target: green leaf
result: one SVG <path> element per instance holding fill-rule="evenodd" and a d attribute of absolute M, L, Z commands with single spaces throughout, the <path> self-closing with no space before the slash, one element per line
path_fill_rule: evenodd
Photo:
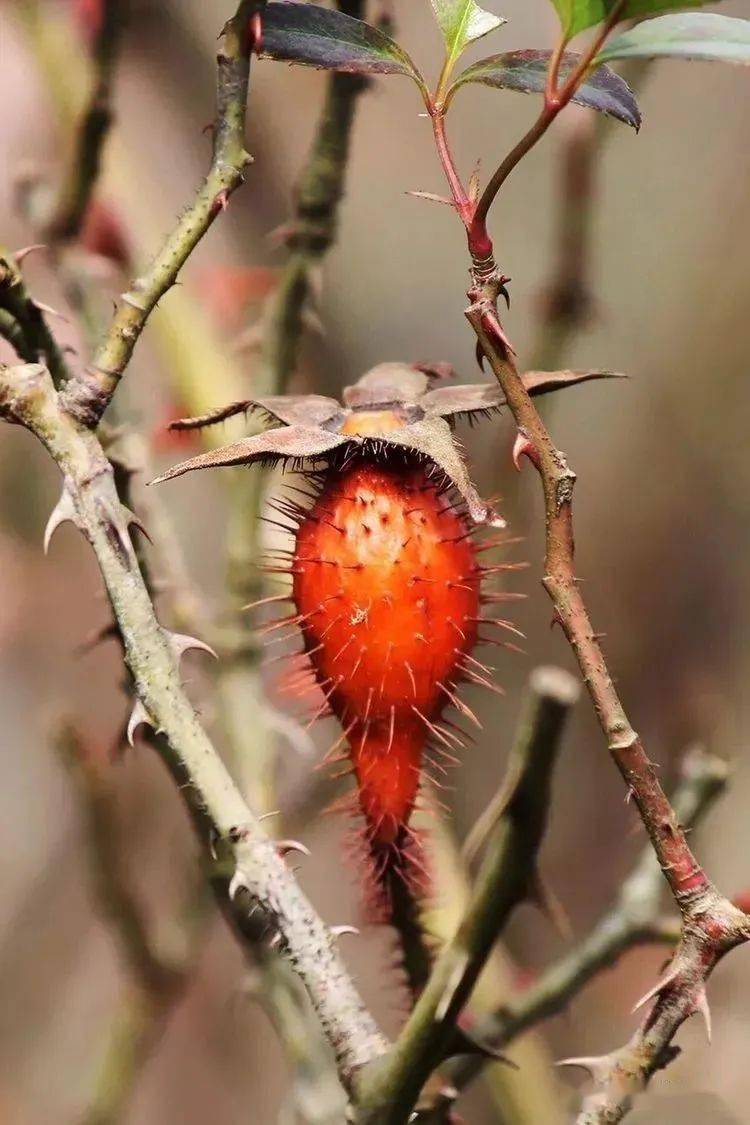
<path fill-rule="evenodd" d="M 698 60 L 723 61 L 738 64 L 750 65 L 750 21 L 709 13 L 685 13 L 677 15 L 668 15 L 646 21 L 609 42 L 595 60 L 595 65 L 609 60 L 633 58 L 662 58 L 669 57 Z"/>
<path fill-rule="evenodd" d="M 507 21 L 479 7 L 474 0 L 430 0 L 446 44 L 446 54 L 449 64 L 449 69 L 468 45 L 500 27 Z"/>
<path fill-rule="evenodd" d="M 474 64 L 459 74 L 449 91 L 446 100 L 446 105 L 459 87 L 467 83 L 479 83 L 496 88 L 508 89 L 526 93 L 543 93 L 551 52 L 535 50 L 521 50 L 488 57 Z M 639 129 L 641 122 L 641 115 L 633 92 L 624 80 L 612 70 L 605 66 L 592 73 L 579 88 L 572 100 L 578 104 L 589 107 Z M 563 80 L 574 70 L 581 56 L 571 53 L 562 55 L 559 74 Z"/>
<path fill-rule="evenodd" d="M 279 0 L 266 6 L 262 20 L 261 56 L 319 68 L 362 74 L 399 74 L 409 76 L 422 88 L 424 84 L 422 77 L 407 53 L 393 40 L 378 29 L 334 9 L 325 9 L 316 5 Z"/>
<path fill-rule="evenodd" d="M 552 0 L 558 14 L 567 39 L 571 39 L 578 33 L 603 21 L 615 7 L 616 0 Z M 635 18 L 639 18 L 679 8 L 699 7 L 711 0 L 627 0 L 623 8 L 618 14 L 618 19 L 622 21 Z"/>

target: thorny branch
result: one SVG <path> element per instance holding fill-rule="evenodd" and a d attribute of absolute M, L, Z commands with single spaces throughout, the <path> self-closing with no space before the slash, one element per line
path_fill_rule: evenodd
<path fill-rule="evenodd" d="M 640 944 L 658 943 L 674 947 L 679 939 L 679 923 L 661 911 L 664 888 L 662 874 L 651 846 L 647 845 L 637 863 L 621 888 L 615 903 L 573 950 L 548 968 L 535 982 L 522 992 L 510 996 L 495 1015 L 479 1021 L 475 1029 L 480 1039 L 501 1050 L 529 1028 L 562 1010 L 594 976 L 613 964 L 628 950 Z M 681 781 L 674 794 L 673 801 L 676 814 L 687 830 L 693 828 L 704 816 L 726 786 L 729 771 L 724 760 L 695 747 L 687 754 L 682 764 Z M 459 1089 L 464 1088 L 482 1066 L 482 1060 L 472 1058 L 458 1061 L 452 1068 L 451 1077 Z"/>
<path fill-rule="evenodd" d="M 180 270 L 190 254 L 217 216 L 225 210 L 231 194 L 242 182 L 244 170 L 251 159 L 244 146 L 244 128 L 252 42 L 250 17 L 263 0 L 242 0 L 236 14 L 224 30 L 223 48 L 217 58 L 217 111 L 213 131 L 213 157 L 209 171 L 193 203 L 184 213 L 145 273 L 133 281 L 128 291 L 121 296 L 112 323 L 91 365 L 71 380 L 65 391 L 64 404 L 66 411 L 90 427 L 95 426 L 108 406 L 148 319 L 158 302 L 175 283 Z"/>
<path fill-rule="evenodd" d="M 398 1125 L 409 1117 L 431 1072 L 454 1051 L 460 1032 L 457 1022 L 484 965 L 512 910 L 535 890 L 537 855 L 546 823 L 552 771 L 567 714 L 579 694 L 574 679 L 558 668 L 539 668 L 532 674 L 528 699 L 510 760 L 503 804 L 489 830 L 485 844 L 485 854 L 466 911 L 458 929 L 439 956 L 431 974 L 390 1055 L 363 1074 L 358 1122 L 376 1125 Z M 430 1105 L 421 1106 L 413 1120 L 429 1120 Z"/>
<path fill-rule="evenodd" d="M 544 495 L 546 536 L 544 586 L 554 605 L 554 621 L 560 624 L 574 652 L 612 756 L 629 788 L 682 917 L 682 934 L 666 977 L 643 999 L 655 1001 L 645 1021 L 628 1046 L 598 1062 L 594 1070 L 597 1091 L 586 1103 L 580 1123 L 619 1122 L 629 1109 L 634 1095 L 675 1055 L 671 1040 L 686 1017 L 706 1007 L 705 982 L 718 961 L 732 948 L 750 939 L 750 919 L 717 891 L 692 854 L 686 835 L 658 780 L 655 769 L 623 708 L 587 611 L 575 573 L 572 509 L 575 474 L 554 442 L 522 382 L 513 351 L 499 318 L 498 301 L 507 280 L 496 267 L 493 245 L 486 226 L 487 214 L 503 183 L 571 99 L 623 9 L 625 0 L 618 0 L 564 85 L 558 87 L 557 67 L 565 44 L 563 37 L 552 57 L 542 111 L 532 127 L 501 163 L 474 207 L 456 169 L 444 130 L 444 107 L 438 97 L 431 106 L 436 147 L 457 211 L 467 231 L 472 278 L 466 315 L 478 339 L 478 354 L 488 360 L 518 427 L 514 460 L 527 455 L 539 473 Z"/>
<path fill-rule="evenodd" d="M 575 476 L 562 453 L 556 448 L 534 404 L 523 387 L 511 353 L 504 340 L 497 313 L 497 277 L 474 282 L 467 316 L 503 390 L 520 432 L 515 452 L 527 455 L 541 476 L 545 502 L 546 542 L 544 586 L 555 606 L 555 616 L 573 649 L 614 760 L 628 786 L 683 918 L 683 933 L 669 973 L 655 993 L 655 1004 L 631 1050 L 631 1088 L 643 1087 L 655 1071 L 664 1064 L 671 1040 L 681 1023 L 705 1000 L 705 979 L 724 954 L 750 937 L 750 920 L 715 889 L 693 855 L 683 829 L 658 780 L 656 770 L 627 717 L 607 667 L 601 647 L 591 623 L 575 576 L 572 501 Z"/>
<path fill-rule="evenodd" d="M 321 1025 L 333 1049 L 343 1085 L 351 1091 L 359 1069 L 385 1052 L 388 1046 L 359 997 L 337 953 L 333 937 L 308 903 L 278 852 L 247 805 L 200 725 L 181 685 L 178 665 L 179 647 L 158 622 L 136 561 L 127 528 L 131 518 L 121 505 L 114 486 L 112 470 L 95 435 L 64 410 L 47 371 L 39 365 L 0 369 L 0 415 L 27 428 L 41 440 L 64 475 L 64 502 L 57 515 L 75 522 L 94 549 L 125 647 L 125 656 L 139 699 L 132 723 L 148 722 L 156 729 L 160 751 L 206 844 L 217 856 L 211 879 L 220 902 L 237 932 L 254 945 L 264 932 L 289 959 L 305 985 Z"/>
<path fill-rule="evenodd" d="M 237 185 L 248 158 L 244 150 L 244 122 L 251 42 L 248 38 L 249 18 L 259 5 L 245 0 L 225 30 L 224 53 L 219 56 L 218 106 L 212 167 L 193 207 L 185 213 L 145 277 L 131 287 L 142 299 L 124 295 L 100 355 L 110 350 L 118 369 L 97 363 L 98 371 L 70 381 L 63 398 L 56 395 L 46 372 L 36 365 L 3 371 L 0 392 L 3 416 L 32 430 L 43 441 L 65 475 L 64 494 L 51 526 L 69 518 L 83 530 L 95 550 L 125 646 L 125 655 L 138 695 L 130 732 L 140 722 L 150 722 L 157 730 L 159 747 L 205 840 L 218 857 L 212 882 L 233 925 L 255 952 L 259 940 L 272 940 L 303 979 L 323 1029 L 332 1045 L 344 1087 L 351 1089 L 357 1069 L 386 1050 L 386 1044 L 360 1000 L 334 950 L 332 937 L 305 901 L 270 840 L 265 836 L 198 724 L 178 678 L 179 644 L 157 623 L 128 535 L 129 514 L 122 508 L 113 483 L 112 469 L 92 431 L 109 401 L 152 307 L 175 279 L 180 266 Z"/>

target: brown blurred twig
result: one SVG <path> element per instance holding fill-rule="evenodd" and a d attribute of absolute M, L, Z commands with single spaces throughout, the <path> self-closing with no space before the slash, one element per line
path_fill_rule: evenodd
<path fill-rule="evenodd" d="M 559 121 L 561 139 L 557 173 L 556 212 L 551 268 L 540 295 L 540 310 L 535 334 L 530 347 L 530 367 L 541 370 L 557 368 L 564 362 L 571 344 L 597 312 L 592 291 L 592 227 L 600 195 L 598 187 L 599 165 L 604 147 L 613 132 L 615 123 L 610 118 L 573 106 Z M 651 64 L 643 60 L 633 60 L 619 69 L 632 89 L 638 91 Z"/>
<path fill-rule="evenodd" d="M 45 235 L 52 243 L 74 238 L 78 235 L 97 180 L 104 142 L 113 117 L 112 90 L 120 37 L 124 22 L 124 0 L 103 0 L 92 44 L 89 88 L 76 129 L 72 150 L 61 177 L 45 228 Z"/>
<path fill-rule="evenodd" d="M 537 856 L 546 822 L 552 772 L 566 718 L 579 693 L 574 679 L 560 669 L 540 668 L 531 675 L 529 696 L 509 763 L 504 802 L 488 832 L 484 845 L 484 857 L 465 913 L 454 935 L 439 956 L 429 978 L 388 1059 L 364 1077 L 358 1121 L 382 1125 L 398 1125 L 408 1118 L 430 1073 L 454 1050 L 458 1018 L 511 911 L 534 891 Z M 431 1104 L 424 1105 L 413 1120 L 430 1120 Z"/>

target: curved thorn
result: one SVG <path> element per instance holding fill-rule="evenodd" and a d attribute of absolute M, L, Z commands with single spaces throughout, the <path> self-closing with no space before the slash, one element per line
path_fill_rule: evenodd
<path fill-rule="evenodd" d="M 162 629 L 178 661 L 187 652 L 192 650 L 203 651 L 207 653 L 217 660 L 219 659 L 217 652 L 207 643 L 199 639 L 186 634 L 172 632 L 166 629 Z"/>
<path fill-rule="evenodd" d="M 240 889 L 244 889 L 249 890 L 246 873 L 241 868 L 236 867 L 229 884 L 228 891 L 228 897 L 233 902 Z"/>
<path fill-rule="evenodd" d="M 134 745 L 134 735 L 136 730 L 140 725 L 145 724 L 155 727 L 153 721 L 140 699 L 136 699 L 128 721 L 126 733 L 128 743 L 132 748 Z"/>
<path fill-rule="evenodd" d="M 583 1069 L 596 1081 L 597 1077 L 607 1066 L 607 1058 L 600 1056 L 592 1056 L 588 1057 L 571 1057 L 556 1061 L 554 1064 L 557 1068 L 567 1067 Z"/>
<path fill-rule="evenodd" d="M 512 457 L 513 463 L 517 471 L 521 470 L 520 460 L 522 456 L 526 456 L 533 464 L 538 465 L 538 456 L 536 448 L 530 440 L 523 429 L 519 429 L 517 433 L 512 452 Z"/>
<path fill-rule="evenodd" d="M 331 926 L 329 930 L 332 936 L 337 937 L 348 935 L 359 936 L 360 932 L 358 928 L 352 925 L 344 924 L 340 925 Z"/>
<path fill-rule="evenodd" d="M 705 987 L 702 987 L 699 991 L 696 998 L 694 1012 L 702 1016 L 705 1024 L 707 1040 L 710 1045 L 712 1041 L 712 1018 Z"/>
<path fill-rule="evenodd" d="M 59 526 L 65 522 L 71 522 L 77 526 L 76 512 L 71 495 L 65 483 L 59 499 L 51 513 L 44 530 L 43 545 L 44 555 L 48 553 L 50 543 L 53 535 Z"/>
<path fill-rule="evenodd" d="M 308 857 L 312 854 L 307 846 L 300 842 L 292 839 L 285 839 L 276 842 L 277 852 L 282 858 L 291 853 L 298 853 Z"/>
<path fill-rule="evenodd" d="M 671 984 L 678 977 L 678 968 L 673 968 L 652 988 L 643 996 L 636 1003 L 632 1010 L 634 1012 L 641 1008 L 651 1000 L 655 998 Z"/>
<path fill-rule="evenodd" d="M 21 266 L 26 257 L 35 252 L 44 251 L 48 251 L 49 249 L 48 245 L 41 243 L 36 244 L 32 244 L 24 247 L 15 252 L 13 255 L 14 260 L 17 266 Z"/>

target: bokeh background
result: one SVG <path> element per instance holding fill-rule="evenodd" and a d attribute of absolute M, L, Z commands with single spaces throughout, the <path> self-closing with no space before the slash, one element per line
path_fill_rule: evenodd
<path fill-rule="evenodd" d="M 662 63 L 636 75 L 645 120 L 640 136 L 618 125 L 598 136 L 585 265 L 589 314 L 561 338 L 549 322 L 549 286 L 558 276 L 563 161 L 591 123 L 572 110 L 509 180 L 492 220 L 499 260 L 513 280 L 507 327 L 524 362 L 608 367 L 631 375 L 630 381 L 579 387 L 546 408 L 554 434 L 578 472 L 578 570 L 630 715 L 669 783 L 687 746 L 701 741 L 734 765 L 730 789 L 695 840 L 701 857 L 724 891 L 733 895 L 750 885 L 748 802 L 750 542 L 749 372 L 750 122 L 747 73 L 719 65 Z M 53 465 L 31 437 L 5 426 L 0 443 L 0 1120 L 12 1125 L 84 1121 L 108 1043 L 130 1001 L 129 981 L 91 878 L 89 841 L 77 786 L 52 745 L 61 715 L 71 716 L 103 760 L 118 742 L 127 706 L 117 645 L 76 651 L 108 617 L 92 555 L 74 530 L 63 528 L 45 559 L 41 533 L 60 486 Z M 471 332 L 463 318 L 466 265 L 462 232 L 451 211 L 409 198 L 407 189 L 443 190 L 428 127 L 409 82 L 380 81 L 360 100 L 338 239 L 323 269 L 317 312 L 325 332 L 306 339 L 295 387 L 334 392 L 379 360 L 448 359 L 465 379 L 477 379 Z M 162 428 L 197 379 L 206 404 L 220 404 L 230 375 L 250 395 L 258 353 L 239 337 L 258 322 L 260 297 L 286 254 L 268 235 L 288 218 L 292 187 L 312 136 L 326 81 L 320 73 L 264 62 L 254 67 L 247 137 L 255 162 L 242 189 L 191 259 L 180 286 L 166 297 L 134 355 L 116 418 L 150 439 L 156 465 L 169 465 L 191 446 L 169 445 Z M 232 6 L 227 0 L 134 0 L 117 82 L 117 117 L 98 194 L 123 230 L 136 262 L 145 260 L 191 197 L 209 158 L 216 37 Z M 220 921 L 209 921 L 205 947 L 141 1072 L 123 1120 L 138 1125 L 287 1121 L 288 1067 L 238 951 Z M 542 860 L 545 877 L 569 916 L 571 934 L 564 938 L 532 907 L 520 908 L 507 933 L 507 948 L 526 980 L 585 933 L 615 895 L 644 840 L 584 699 L 566 738 Z M 17 206 L 19 176 L 53 175 L 64 152 L 85 53 L 85 4 L 6 0 L 0 6 L 0 240 L 13 250 L 35 239 Z M 528 670 L 541 661 L 572 665 L 539 583 L 542 549 L 537 481 L 529 468 L 517 478 L 510 461 L 511 426 L 503 417 L 465 435 L 472 467 L 484 493 L 501 493 L 531 567 L 513 580 L 529 597 L 515 615 L 528 634 L 527 655 L 504 658 L 499 676 L 508 698 L 479 700 L 486 731 L 450 780 L 451 820 L 462 837 L 501 778 Z M 750 960 L 742 950 L 722 964 L 712 980 L 713 1046 L 696 1019 L 680 1030 L 681 1058 L 656 1080 L 631 1117 L 635 1125 L 750 1122 Z M 171 784 L 149 745 L 139 742 L 112 766 L 114 816 L 126 866 L 154 932 L 167 943 L 200 861 Z M 665 953 L 647 948 L 633 953 L 585 989 L 564 1014 L 537 1029 L 537 1058 L 601 1053 L 624 1041 L 634 1026 L 631 1005 L 652 983 Z M 210 614 L 223 604 L 226 479 L 186 477 L 163 493 L 194 582 Z M 346 859 L 346 821 L 316 813 L 295 829 L 312 851 L 298 875 L 326 920 L 359 921 L 358 869 Z M 466 171 L 479 156 L 488 170 L 533 119 L 532 99 L 473 88 L 456 100 L 450 126 L 459 165 Z M 388 935 L 369 927 L 344 950 L 367 999 L 390 1031 L 402 1017 L 403 997 Z M 313 751 L 273 714 L 278 748 L 278 805 L 285 810 L 304 804 L 317 757 L 335 737 L 331 720 L 315 733 Z M 545 0 L 486 0 L 485 6 L 510 19 L 489 49 L 552 45 L 555 13 Z M 396 0 L 397 35 L 430 74 L 440 66 L 440 44 L 426 0 Z M 562 1120 L 575 1104 L 577 1080 L 545 1067 L 547 1121 Z M 219 743 L 211 677 L 200 657 L 190 657 L 189 688 Z M 65 312 L 57 279 L 40 253 L 23 270 L 36 295 Z M 114 266 L 88 261 L 103 311 L 124 282 Z M 501 1110 L 479 1086 L 464 1103 L 471 1123 L 503 1122 Z M 88 345 L 76 317 L 53 324 L 82 357 Z M 750 18 L 748 0 L 731 0 L 721 11 Z"/>

